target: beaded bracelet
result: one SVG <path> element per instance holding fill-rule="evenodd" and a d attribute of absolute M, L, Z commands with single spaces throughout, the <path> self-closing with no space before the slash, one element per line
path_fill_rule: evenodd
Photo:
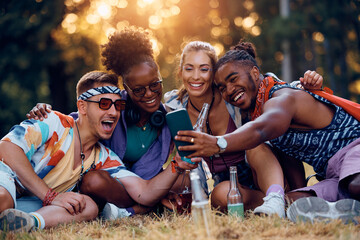
<path fill-rule="evenodd" d="M 47 192 L 43 201 L 43 206 L 47 206 L 50 205 L 55 198 L 58 194 L 58 192 L 54 191 L 50 188 L 49 189 Z"/>
<path fill-rule="evenodd" d="M 175 157 L 173 157 L 173 159 L 171 161 L 172 173 L 176 173 L 174 172 L 181 174 L 185 172 L 185 170 L 179 167 L 178 163 L 175 161 Z"/>

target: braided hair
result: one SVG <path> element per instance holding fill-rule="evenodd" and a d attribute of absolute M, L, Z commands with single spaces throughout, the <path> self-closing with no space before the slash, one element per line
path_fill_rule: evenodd
<path fill-rule="evenodd" d="M 237 45 L 233 46 L 224 56 L 219 59 L 214 68 L 214 72 L 215 72 L 223 65 L 230 62 L 240 62 L 241 65 L 247 66 L 251 68 L 255 66 L 260 70 L 256 60 L 255 61 L 256 56 L 256 52 L 255 47 L 252 43 L 240 41 Z"/>

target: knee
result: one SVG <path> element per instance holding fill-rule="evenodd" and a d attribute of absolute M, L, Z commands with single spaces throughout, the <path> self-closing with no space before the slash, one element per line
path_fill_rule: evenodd
<path fill-rule="evenodd" d="M 88 196 L 84 195 L 85 200 L 86 202 L 86 206 L 82 214 L 83 221 L 89 221 L 95 219 L 97 217 L 99 210 L 97 204 Z"/>
<path fill-rule="evenodd" d="M 101 170 L 97 171 L 92 171 L 85 174 L 82 180 L 81 187 L 80 186 L 81 193 L 85 194 L 89 194 L 96 193 L 103 190 L 109 183 L 111 179 L 111 177 L 109 173 L 105 171 L 99 171 Z"/>
<path fill-rule="evenodd" d="M 14 208 L 14 201 L 10 194 L 5 188 L 1 187 L 0 188 L 0 212 L 1 212 L 9 208 Z"/>
<path fill-rule="evenodd" d="M 216 209 L 222 212 L 226 212 L 227 208 L 227 196 L 229 189 L 229 181 L 225 181 L 220 183 L 213 189 L 213 190 L 211 194 L 211 205 L 213 209 Z"/>

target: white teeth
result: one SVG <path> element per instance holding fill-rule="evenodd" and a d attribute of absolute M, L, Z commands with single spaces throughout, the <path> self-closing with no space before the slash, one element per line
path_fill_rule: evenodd
<path fill-rule="evenodd" d="M 103 123 L 106 123 L 111 124 L 115 122 L 111 120 L 110 120 L 104 120 Z"/>
<path fill-rule="evenodd" d="M 241 93 L 237 95 L 234 99 L 234 103 L 235 102 L 245 93 L 243 92 L 241 92 Z"/>
<path fill-rule="evenodd" d="M 155 102 L 155 99 L 151 100 L 146 102 L 148 104 Z"/>
<path fill-rule="evenodd" d="M 190 84 L 191 86 L 195 87 L 199 87 L 203 84 Z"/>

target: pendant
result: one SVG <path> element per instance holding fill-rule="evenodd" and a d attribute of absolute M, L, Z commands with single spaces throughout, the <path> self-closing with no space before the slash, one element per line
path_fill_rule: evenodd
<path fill-rule="evenodd" d="M 146 130 L 146 126 L 145 125 L 142 129 L 144 132 Z"/>
<path fill-rule="evenodd" d="M 142 144 L 142 148 L 145 148 L 145 146 L 146 145 Z"/>

